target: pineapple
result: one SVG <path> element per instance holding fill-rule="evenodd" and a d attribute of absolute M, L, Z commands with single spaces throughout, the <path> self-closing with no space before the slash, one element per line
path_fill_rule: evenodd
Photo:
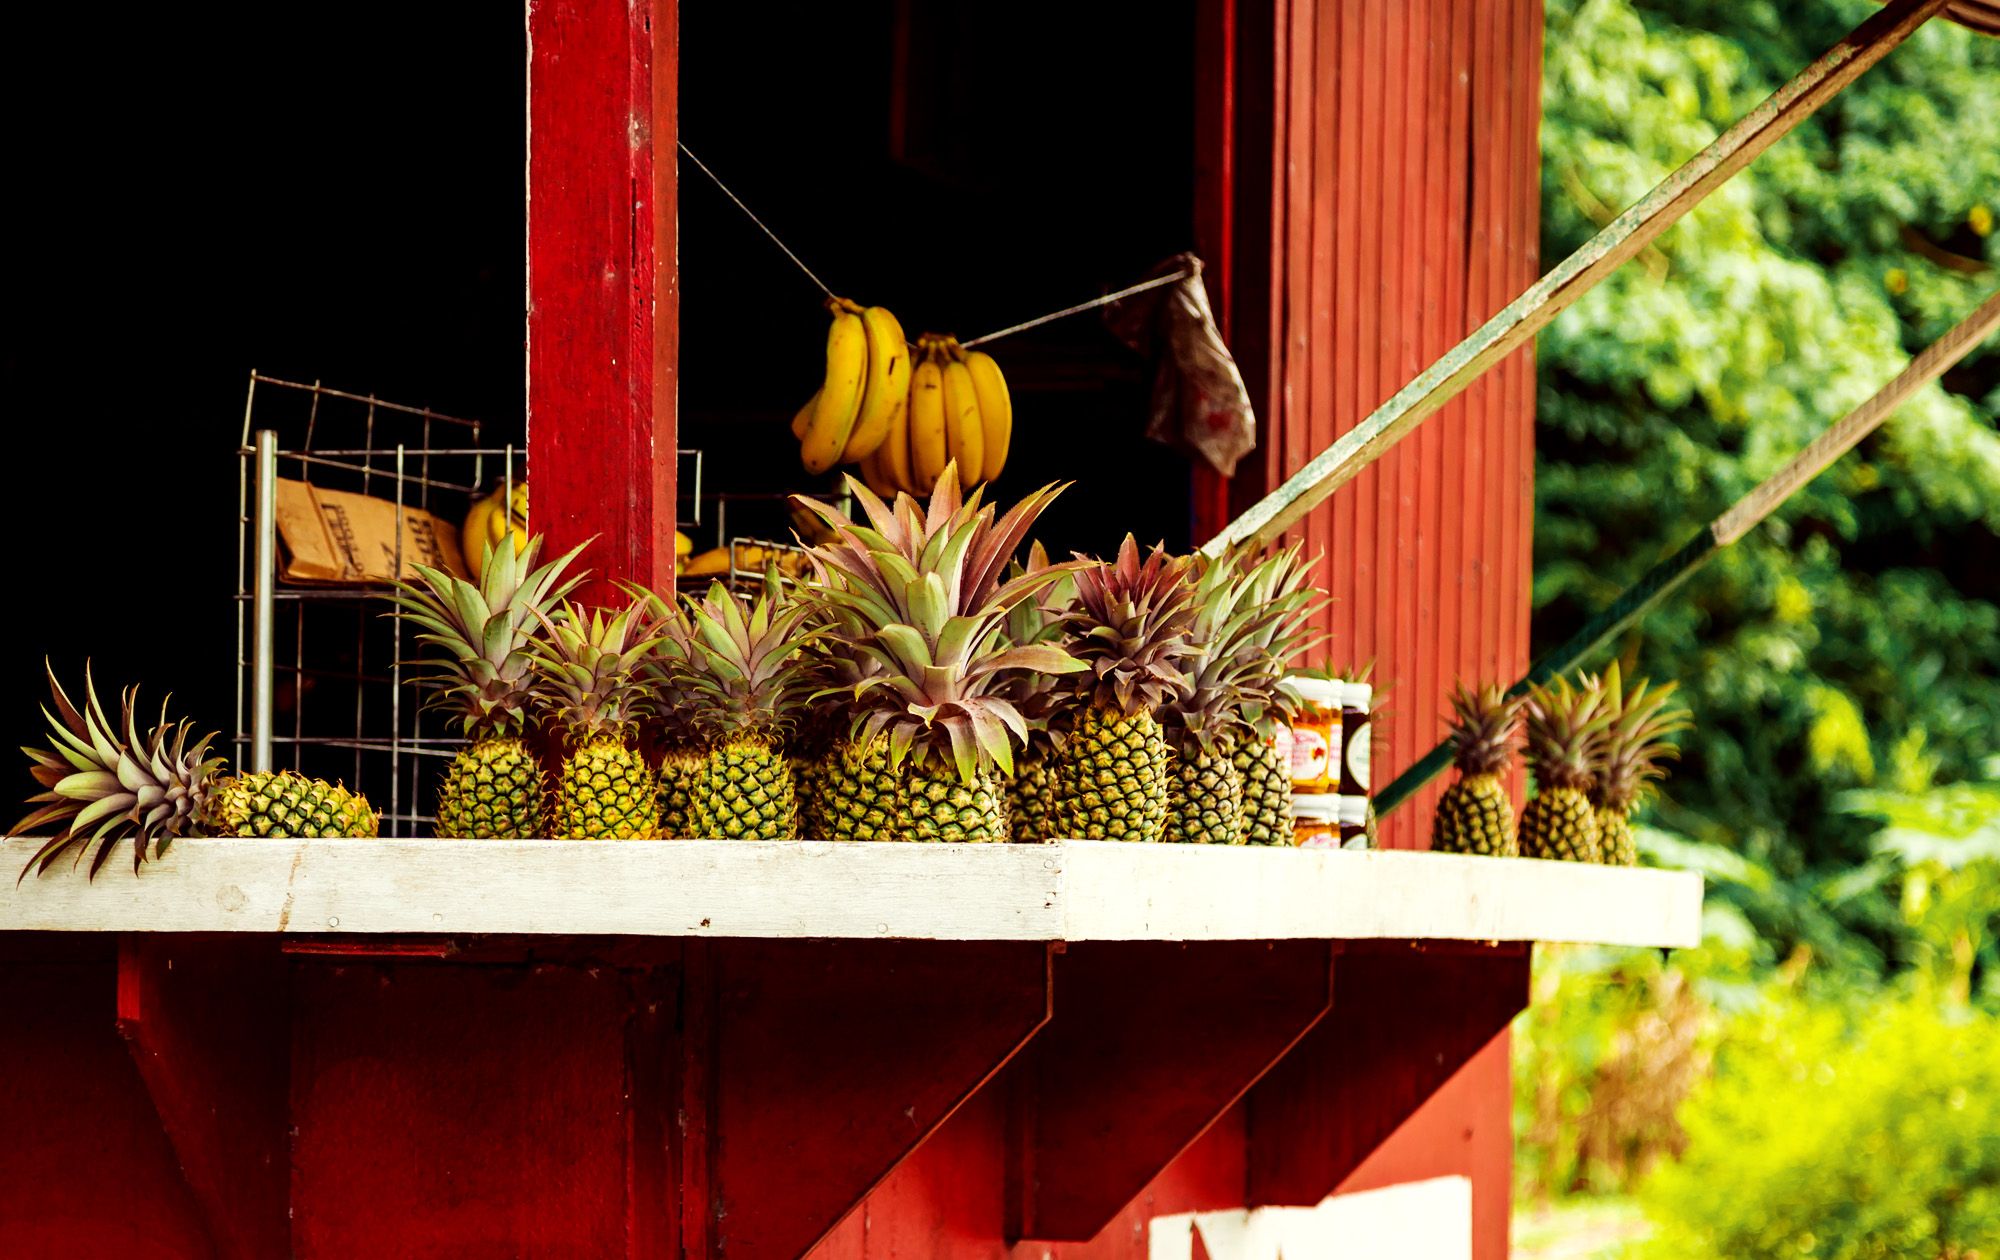
<path fill-rule="evenodd" d="M 1170 796 L 1168 838 L 1190 842 L 1234 844 L 1249 842 L 1253 814 L 1260 844 L 1290 843 L 1290 773 L 1278 763 L 1270 729 L 1283 703 L 1280 685 L 1289 656 L 1300 646 L 1313 609 L 1297 547 L 1261 560 L 1243 550 L 1205 564 L 1194 590 L 1196 613 L 1190 632 L 1199 649 L 1187 665 L 1188 687 L 1160 710 L 1175 754 L 1175 781 Z M 1245 768 L 1260 772 L 1254 809 L 1246 808 Z"/>
<path fill-rule="evenodd" d="M 93 878 L 121 840 L 132 839 L 134 871 L 148 858 L 162 856 L 179 836 L 238 835 L 284 838 L 369 838 L 378 834 L 378 819 L 364 798 L 342 787 L 286 771 L 226 776 L 224 758 L 209 755 L 212 736 L 194 739 L 188 721 L 169 722 L 165 713 L 143 738 L 136 719 L 137 688 L 123 693 L 120 719 L 115 725 L 102 708 L 86 667 L 83 708 L 76 707 L 48 670 L 54 713 L 46 711 L 53 737 L 51 749 L 23 749 L 33 763 L 32 774 L 43 790 L 28 800 L 38 807 L 14 827 L 22 835 L 52 823 L 61 827 L 33 856 L 26 867 L 43 873 L 72 849 L 78 862 L 90 855 L 89 873 Z"/>
<path fill-rule="evenodd" d="M 1026 738 L 1027 722 L 1013 701 L 1021 673 L 1068 674 L 1084 668 L 1056 643 L 1013 643 L 1006 634 L 1009 613 L 1063 577 L 1065 565 L 1007 578 L 1010 556 L 1059 488 L 1044 487 L 1001 516 L 975 494 L 962 500 L 955 466 L 946 467 L 926 505 L 905 494 L 889 507 L 850 477 L 848 485 L 870 522 L 860 527 L 823 503 L 796 500 L 826 523 L 831 536 L 808 549 L 832 626 L 828 654 L 842 661 L 856 713 L 840 760 L 828 775 L 827 792 L 837 837 L 935 842 L 1000 842 L 1008 839 L 1005 778 L 1015 772 L 1014 746 Z"/>
<path fill-rule="evenodd" d="M 565 839 L 652 839 L 660 833 L 656 776 L 633 745 L 639 721 L 653 710 L 652 685 L 641 673 L 642 664 L 659 644 L 637 633 L 646 605 L 639 599 L 607 616 L 604 609 L 588 611 L 568 602 L 546 624 L 550 633 L 534 644 L 534 695 L 540 709 L 562 729 L 567 749 L 553 795 L 551 833 Z"/>
<path fill-rule="evenodd" d="M 1157 547 L 1142 561 L 1137 541 L 1128 534 L 1114 562 L 1091 562 L 1076 573 L 1077 606 L 1065 619 L 1068 650 L 1090 670 L 1068 699 L 1063 744 L 1056 758 L 1055 835 L 1068 838 L 1159 841 L 1166 831 L 1171 764 L 1156 709 L 1189 686 L 1183 668 L 1197 649 L 1189 634 L 1195 618 L 1190 561 Z"/>
<path fill-rule="evenodd" d="M 1519 854 L 1527 857 L 1589 862 L 1598 861 L 1600 841 L 1598 822 L 1589 795 L 1609 718 L 1598 691 L 1575 689 L 1559 678 L 1553 686 L 1531 688 L 1526 701 L 1526 748 L 1537 791 L 1522 813 L 1518 827 Z"/>
<path fill-rule="evenodd" d="M 1671 683 L 1655 687 L 1644 679 L 1625 689 L 1619 668 L 1614 662 L 1600 685 L 1611 718 L 1592 794 L 1600 837 L 1599 860 L 1609 865 L 1636 866 L 1637 858 L 1629 818 L 1655 782 L 1666 775 L 1661 762 L 1678 756 L 1678 750 L 1664 737 L 1691 728 L 1691 716 L 1685 707 L 1667 707 L 1677 684 Z"/>
<path fill-rule="evenodd" d="M 697 821 L 703 836 L 727 839 L 789 840 L 799 838 L 799 804 L 784 740 L 795 728 L 813 683 L 802 650 L 816 632 L 802 627 L 812 607 L 782 591 L 775 569 L 767 574 L 763 590 L 753 601 L 717 583 L 692 607 L 693 639 L 689 683 L 700 703 L 696 719 L 709 743 L 706 769 L 696 788 Z"/>
<path fill-rule="evenodd" d="M 536 535 L 518 553 L 513 546 L 489 547 L 478 584 L 426 566 L 416 566 L 422 583 L 398 583 L 388 598 L 420 629 L 416 640 L 436 653 L 419 663 L 418 685 L 433 692 L 430 705 L 449 710 L 472 744 L 454 757 L 439 787 L 436 833 L 447 838 L 530 838 L 546 835 L 544 772 L 522 737 L 528 724 L 533 676 L 531 647 L 547 614 L 581 579 L 562 576 L 582 547 L 536 569 L 543 539 Z"/>
<path fill-rule="evenodd" d="M 1513 811 L 1502 777 L 1511 763 L 1513 741 L 1520 724 L 1520 700 L 1508 697 L 1498 686 L 1488 685 L 1475 691 L 1461 683 L 1450 697 L 1454 715 L 1449 738 L 1459 778 L 1442 793 L 1435 810 L 1432 841 L 1434 851 L 1492 856 L 1515 856 L 1518 852 Z"/>
<path fill-rule="evenodd" d="M 1060 676 L 1018 670 L 1009 674 L 1005 693 L 1028 724 L 1028 736 L 1007 785 L 1007 818 L 1010 841 L 1033 844 L 1049 839 L 1055 787 L 1052 770 L 1050 726 L 1058 699 Z M 1008 615 L 1006 638 L 1017 646 L 1060 642 L 1063 634 L 1062 618 L 1074 604 L 1074 582 L 1065 572 L 1036 598 L 1020 602 Z M 1028 565 L 1012 567 L 1010 576 L 1019 577 L 1051 568 L 1045 549 L 1037 542 L 1031 546 Z"/>
<path fill-rule="evenodd" d="M 694 646 L 692 625 L 678 596 L 667 598 L 633 585 L 627 590 L 645 605 L 645 621 L 636 633 L 656 645 L 640 666 L 653 695 L 661 757 L 655 769 L 658 833 L 661 838 L 690 838 L 702 833 L 697 820 L 696 788 L 706 774 L 708 751 L 694 721 L 698 699 L 687 683 Z"/>

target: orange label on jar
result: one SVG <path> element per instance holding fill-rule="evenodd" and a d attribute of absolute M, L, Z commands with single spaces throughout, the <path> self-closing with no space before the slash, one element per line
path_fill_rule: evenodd
<path fill-rule="evenodd" d="M 1297 847 L 1304 849 L 1340 849 L 1342 841 L 1337 829 L 1322 825 L 1309 828 L 1301 828 L 1294 834 Z"/>
<path fill-rule="evenodd" d="M 1326 780 L 1330 754 L 1328 740 L 1322 731 L 1308 727 L 1293 728 L 1290 749 L 1290 776 L 1294 785 L 1322 785 Z"/>

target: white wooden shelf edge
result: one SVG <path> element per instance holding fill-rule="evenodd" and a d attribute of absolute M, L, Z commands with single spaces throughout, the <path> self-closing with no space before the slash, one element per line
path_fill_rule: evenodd
<path fill-rule="evenodd" d="M 135 875 L 121 854 L 92 882 L 65 864 L 0 892 L 0 930 L 348 933 L 546 934 L 995 940 L 1420 939 L 1567 941 L 1666 947 L 1694 946 L 1700 937 L 1701 882 L 1698 874 L 1402 852 L 1351 852 L 1067 842 L 1027 846 L 727 842 L 299 841 L 185 840 Z M 0 872 L 20 871 L 38 842 L 0 839 Z"/>

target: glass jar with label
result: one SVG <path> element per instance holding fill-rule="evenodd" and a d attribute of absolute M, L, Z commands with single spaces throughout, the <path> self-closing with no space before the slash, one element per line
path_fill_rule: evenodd
<path fill-rule="evenodd" d="M 1291 726 L 1291 753 L 1290 758 L 1292 789 L 1295 794 L 1332 794 L 1338 786 L 1342 745 L 1341 722 L 1345 683 L 1309 677 L 1293 677 L 1285 683 L 1301 700 L 1300 709 Z"/>
<path fill-rule="evenodd" d="M 1341 845 L 1340 806 L 1341 797 L 1323 794 L 1303 794 L 1292 797 L 1294 824 L 1294 844 L 1301 848 L 1336 849 Z"/>
<path fill-rule="evenodd" d="M 1368 831 L 1370 802 L 1368 797 L 1343 795 L 1335 798 L 1338 824 L 1339 847 L 1345 849 L 1365 849 L 1373 847 Z"/>
<path fill-rule="evenodd" d="M 1372 700 L 1372 685 L 1367 683 L 1346 683 L 1341 686 L 1340 749 L 1337 762 L 1329 774 L 1330 784 L 1325 790 L 1336 791 L 1341 795 L 1366 797 L 1370 792 L 1370 708 Z"/>

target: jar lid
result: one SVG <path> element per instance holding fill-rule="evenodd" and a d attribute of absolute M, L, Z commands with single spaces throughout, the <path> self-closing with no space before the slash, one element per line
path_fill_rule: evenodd
<path fill-rule="evenodd" d="M 1344 683 L 1344 698 L 1342 702 L 1345 707 L 1358 709 L 1363 712 L 1368 712 L 1372 698 L 1372 684 L 1363 682 Z"/>
<path fill-rule="evenodd" d="M 1317 794 L 1299 794 L 1292 797 L 1293 816 L 1296 822 L 1338 824 L 1341 797 L 1335 795 Z"/>
<path fill-rule="evenodd" d="M 1297 694 L 1301 700 L 1318 707 L 1329 708 L 1340 708 L 1347 684 L 1340 681 L 1304 676 L 1293 676 L 1285 679 L 1284 684 Z"/>
<path fill-rule="evenodd" d="M 1337 802 L 1338 820 L 1344 824 L 1366 826 L 1370 802 L 1367 796 L 1350 795 L 1334 798 Z"/>

